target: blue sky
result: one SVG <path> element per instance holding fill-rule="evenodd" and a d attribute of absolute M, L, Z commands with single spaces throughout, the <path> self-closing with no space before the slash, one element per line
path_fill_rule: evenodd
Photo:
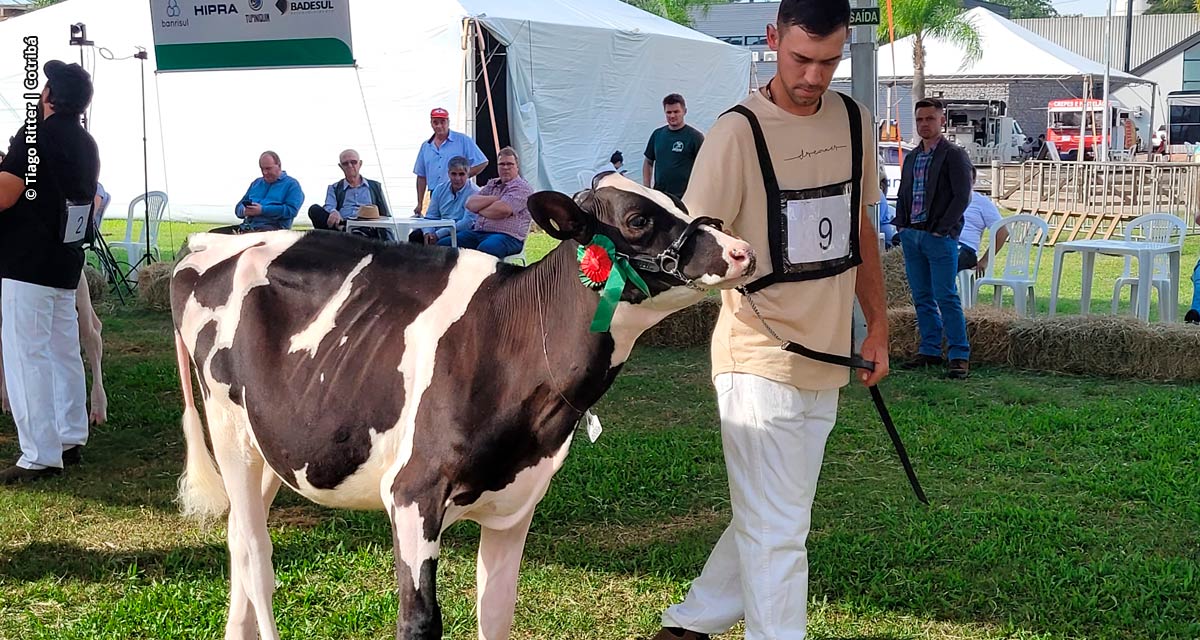
<path fill-rule="evenodd" d="M 1052 3 L 1060 13 L 1067 14 L 1100 15 L 1104 15 L 1106 11 L 1106 7 L 1105 0 L 1056 0 Z"/>

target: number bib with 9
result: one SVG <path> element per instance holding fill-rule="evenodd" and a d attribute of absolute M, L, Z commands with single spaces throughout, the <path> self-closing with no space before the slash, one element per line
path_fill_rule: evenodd
<path fill-rule="evenodd" d="M 787 224 L 787 261 L 793 265 L 822 262 L 846 257 L 850 255 L 851 194 L 845 194 L 807 199 L 788 200 L 785 213 Z"/>

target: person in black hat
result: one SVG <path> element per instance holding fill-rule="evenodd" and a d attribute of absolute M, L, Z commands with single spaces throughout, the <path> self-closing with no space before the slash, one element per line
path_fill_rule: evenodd
<path fill-rule="evenodd" d="M 0 484 L 13 484 L 60 473 L 63 467 L 77 462 L 88 437 L 85 379 L 81 357 L 75 294 L 84 261 L 83 244 L 92 230 L 90 223 L 99 170 L 98 146 L 79 121 L 93 96 L 91 76 L 78 65 L 54 60 L 44 66 L 45 85 L 35 111 L 12 139 L 5 160 L 0 165 L 0 298 L 5 378 L 22 453 L 16 464 L 0 471 Z"/>

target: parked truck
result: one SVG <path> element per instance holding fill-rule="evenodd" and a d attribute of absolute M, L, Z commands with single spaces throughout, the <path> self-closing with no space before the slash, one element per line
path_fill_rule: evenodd
<path fill-rule="evenodd" d="M 1060 157 L 1070 160 L 1078 159 L 1081 142 L 1085 160 L 1094 160 L 1097 148 L 1103 139 L 1103 100 L 1071 98 L 1053 100 L 1048 103 L 1046 141 L 1054 144 Z M 1141 147 L 1136 120 L 1140 117 L 1140 110 L 1135 111 L 1125 107 L 1118 100 L 1109 99 L 1110 112 L 1109 119 L 1110 128 L 1109 141 L 1110 152 L 1117 154 L 1137 152 Z"/>
<path fill-rule="evenodd" d="M 991 161 L 1011 162 L 1017 159 L 1026 137 L 1018 123 L 1008 115 L 1005 101 L 995 100 L 944 99 L 946 125 L 943 131 L 947 139 L 964 148 L 976 165 L 990 165 Z"/>

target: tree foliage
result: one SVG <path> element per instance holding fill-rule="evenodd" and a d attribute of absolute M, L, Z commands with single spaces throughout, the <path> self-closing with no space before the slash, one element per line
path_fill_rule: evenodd
<path fill-rule="evenodd" d="M 1009 7 L 1011 10 L 1010 18 L 1015 19 L 1056 17 L 1060 15 L 1053 5 L 1052 0 L 991 0 L 992 2 Z"/>
<path fill-rule="evenodd" d="M 964 51 L 963 67 L 977 61 L 982 55 L 982 44 L 979 32 L 973 22 L 965 16 L 957 0 L 894 0 L 893 11 L 896 39 L 914 36 L 913 57 L 914 72 L 913 85 L 913 98 L 917 99 L 925 97 L 925 66 L 926 54 L 924 43 L 929 37 L 944 40 L 962 47 Z M 889 36 L 886 14 L 879 28 L 881 42 L 887 42 Z"/>
<path fill-rule="evenodd" d="M 1146 14 L 1196 13 L 1200 7 L 1200 0 L 1149 0 Z"/>
<path fill-rule="evenodd" d="M 704 11 L 710 6 L 716 4 L 724 4 L 731 0 L 622 0 L 641 9 L 668 19 L 685 26 L 693 27 L 692 15 L 695 10 Z"/>

